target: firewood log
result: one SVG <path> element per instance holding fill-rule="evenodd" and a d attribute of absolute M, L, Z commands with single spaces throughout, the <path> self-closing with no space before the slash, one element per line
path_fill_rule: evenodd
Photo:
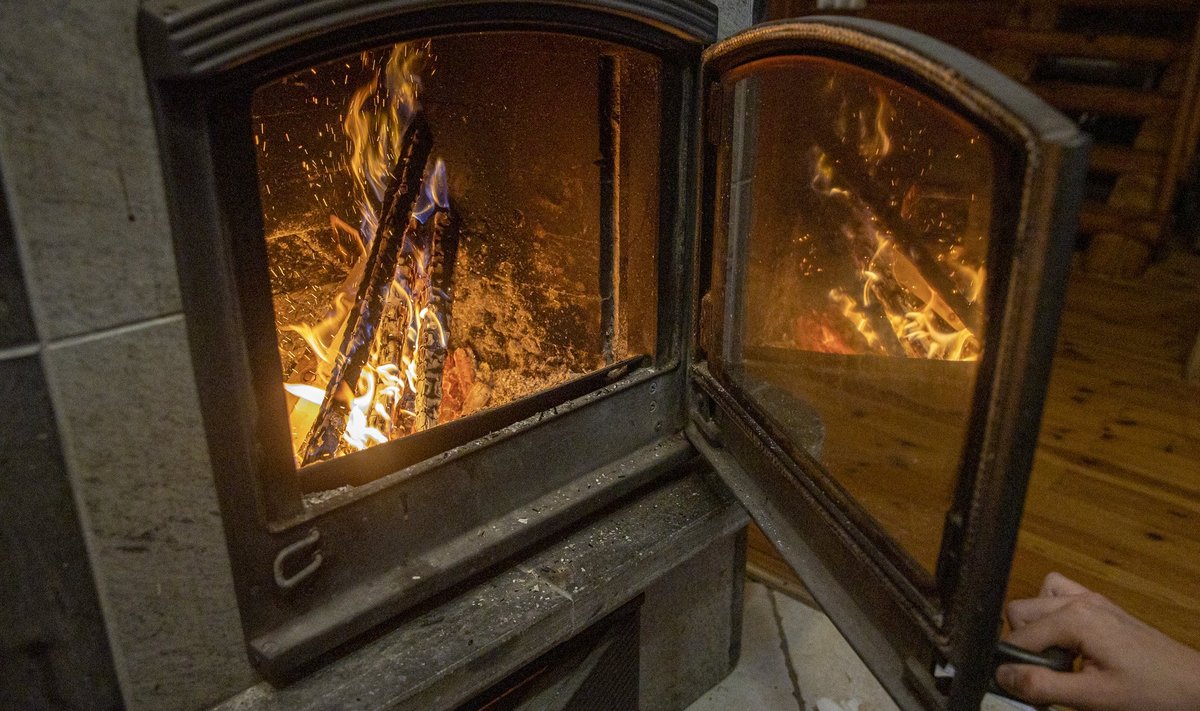
<path fill-rule="evenodd" d="M 421 431 L 439 424 L 439 412 L 442 399 L 442 382 L 444 365 L 449 347 L 449 334 L 451 325 L 452 287 L 458 242 L 449 213 L 439 209 L 428 221 L 431 247 L 426 321 L 422 329 L 422 342 L 418 344 L 417 361 L 418 382 L 414 408 L 416 414 L 415 431 Z M 440 316 L 445 342 L 440 339 L 435 320 Z"/>
<path fill-rule="evenodd" d="M 355 303 L 346 322 L 339 353 L 319 411 L 307 438 L 302 466 L 333 457 L 337 451 L 345 429 L 357 382 L 368 359 L 383 312 L 388 288 L 395 275 L 403 246 L 408 234 L 416 230 L 420 224 L 410 215 L 421 190 L 422 178 L 433 147 L 433 135 L 422 112 L 418 111 L 411 120 L 405 132 L 402 152 L 393 168 L 390 181 L 382 202 L 376 235 L 372 243 L 365 271 L 357 289 Z"/>
<path fill-rule="evenodd" d="M 875 179 L 871 177 L 868 167 L 857 152 L 837 139 L 824 141 L 820 147 L 829 157 L 835 166 L 833 181 L 871 209 L 880 230 L 892 235 L 896 246 L 918 270 L 922 277 L 972 334 L 979 335 L 981 326 L 980 309 L 966 300 L 920 234 L 913 230 Z"/>

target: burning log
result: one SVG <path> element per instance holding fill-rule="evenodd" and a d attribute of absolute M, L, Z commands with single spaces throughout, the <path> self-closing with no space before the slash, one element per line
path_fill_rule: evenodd
<path fill-rule="evenodd" d="M 369 357 L 385 308 L 386 297 L 395 275 L 404 244 L 421 225 L 411 214 L 419 193 L 426 164 L 432 151 L 433 137 L 424 114 L 418 111 L 412 118 L 405 132 L 402 152 L 395 164 L 383 199 L 377 227 L 363 276 L 357 290 L 354 305 L 346 322 L 340 348 L 326 392 L 305 444 L 302 466 L 335 456 L 346 427 L 355 387 Z"/>
<path fill-rule="evenodd" d="M 907 353 L 902 343 L 892 327 L 885 310 L 879 301 L 873 301 L 863 306 L 863 312 L 870 323 L 880 345 L 887 355 L 894 357 L 906 357 Z"/>
<path fill-rule="evenodd" d="M 375 361 L 381 363 L 402 365 L 406 348 L 410 306 L 410 302 L 404 294 L 394 293 L 402 290 L 393 288 L 389 296 L 379 327 L 375 349 Z M 397 430 L 408 432 L 412 423 L 399 424 L 406 416 L 403 411 L 405 403 L 397 398 L 389 412 L 371 411 L 368 423 L 370 427 L 386 432 Z"/>
<path fill-rule="evenodd" d="M 414 406 L 416 416 L 414 431 L 422 431 L 438 424 L 442 395 L 443 370 L 449 348 L 448 335 L 450 330 L 452 297 L 451 292 L 457 256 L 458 240 L 448 213 L 440 208 L 427 222 L 430 254 L 427 311 L 422 325 L 420 341 L 417 345 L 417 385 Z M 442 317 L 438 326 L 438 314 Z"/>
<path fill-rule="evenodd" d="M 907 357 L 907 351 L 892 327 L 885 304 L 890 294 L 880 294 L 880 282 L 870 288 L 870 296 L 863 294 L 852 297 L 842 289 L 835 289 L 830 295 L 831 302 L 842 311 L 844 316 L 852 321 L 863 321 L 858 326 L 871 348 L 891 357 Z M 849 247 L 844 251 L 838 250 L 831 254 L 827 267 L 841 276 L 839 281 L 844 284 L 850 284 L 869 273 L 870 264 L 878 248 L 873 236 L 874 232 L 864 221 L 862 213 L 850 202 L 837 202 L 841 207 L 840 219 Z"/>

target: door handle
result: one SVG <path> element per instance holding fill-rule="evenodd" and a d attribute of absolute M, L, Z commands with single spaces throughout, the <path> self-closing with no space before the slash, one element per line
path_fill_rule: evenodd
<path fill-rule="evenodd" d="M 997 645 L 993 661 L 993 672 L 989 684 L 989 692 L 1008 699 L 1021 703 L 1024 708 L 1029 708 L 1019 699 L 1012 696 L 1002 689 L 995 681 L 995 669 L 1000 665 L 1009 663 L 1028 664 L 1044 667 L 1059 672 L 1069 672 L 1074 670 L 1076 653 L 1060 647 L 1051 647 L 1039 653 L 1030 651 L 1000 640 Z"/>
<path fill-rule="evenodd" d="M 284 567 L 289 560 L 300 553 L 312 548 L 317 544 L 320 538 L 320 531 L 314 528 L 306 537 L 287 546 L 278 552 L 273 564 L 273 576 L 277 586 L 282 590 L 287 591 L 292 589 L 316 572 L 323 562 L 323 555 L 318 551 L 313 553 L 308 564 L 291 576 L 285 574 Z"/>

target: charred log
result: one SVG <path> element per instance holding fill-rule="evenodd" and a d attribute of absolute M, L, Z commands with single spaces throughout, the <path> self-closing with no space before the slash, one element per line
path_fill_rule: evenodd
<path fill-rule="evenodd" d="M 343 332 L 340 350 L 320 408 L 305 444 L 302 466 L 335 456 L 346 427 L 355 386 L 369 357 L 384 310 L 389 287 L 394 278 L 404 244 L 420 224 L 410 215 L 420 191 L 426 164 L 432 151 L 433 139 L 431 130 L 423 114 L 417 111 L 407 127 L 403 142 L 403 151 L 392 170 L 390 182 L 384 196 L 375 237 L 372 243 L 365 270 Z"/>
<path fill-rule="evenodd" d="M 393 289 L 388 298 L 378 331 L 374 358 L 375 362 L 395 364 L 402 367 L 407 338 L 408 324 L 410 320 L 410 302 L 404 293 L 396 293 L 401 289 Z M 396 401 L 394 408 L 385 415 L 373 409 L 368 418 L 369 426 L 381 431 L 397 430 L 408 432 L 412 422 L 404 423 L 405 418 L 412 419 L 403 412 L 403 402 Z"/>
<path fill-rule="evenodd" d="M 441 402 L 443 398 L 442 385 L 444 367 L 449 347 L 448 336 L 451 324 L 452 287 L 457 255 L 458 240 L 450 216 L 446 211 L 438 210 L 427 223 L 430 240 L 429 289 L 427 304 L 428 311 L 421 329 L 421 339 L 417 352 L 417 385 L 414 406 L 416 417 L 414 429 L 420 431 L 435 426 L 439 422 Z M 436 321 L 441 317 L 440 328 Z"/>

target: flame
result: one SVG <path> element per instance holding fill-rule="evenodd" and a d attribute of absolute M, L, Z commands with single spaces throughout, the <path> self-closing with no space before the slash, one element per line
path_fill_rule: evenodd
<path fill-rule="evenodd" d="M 813 167 L 813 177 L 810 184 L 813 190 L 831 197 L 840 197 L 847 198 L 851 197 L 848 191 L 834 186 L 834 166 L 828 155 L 818 147 L 814 146 L 812 151 Z"/>
<path fill-rule="evenodd" d="M 447 169 L 443 160 L 437 159 L 433 167 L 427 174 L 423 183 L 423 189 L 414 207 L 413 216 L 422 224 L 426 223 L 438 208 L 449 209 Z"/>
<path fill-rule="evenodd" d="M 978 337 L 930 283 L 912 259 L 896 246 L 894 236 L 884 231 L 870 206 L 837 184 L 836 167 L 829 155 L 818 146 L 812 148 L 812 177 L 809 186 L 817 193 L 846 202 L 852 215 L 843 226 L 843 234 L 855 254 L 870 255 L 860 262 L 855 292 L 836 287 L 827 294 L 831 305 L 862 337 L 871 353 L 895 355 L 884 340 L 889 329 L 906 357 L 915 358 L 970 361 L 978 359 L 982 348 Z M 889 129 L 896 112 L 882 91 L 875 91 L 876 108 L 870 121 L 866 111 L 858 112 L 858 152 L 873 173 L 894 148 Z M 969 264 L 961 248 L 954 245 L 936 258 L 957 291 L 971 307 L 978 307 L 986 280 L 985 266 Z M 835 126 L 844 141 L 848 139 L 848 108 L 845 104 Z M 842 352 L 845 344 L 828 338 L 827 352 Z M 868 310 L 881 314 L 883 318 L 872 318 Z M 916 186 L 909 190 L 910 197 L 916 195 Z"/>
<path fill-rule="evenodd" d="M 352 179 L 359 216 L 357 231 L 335 214 L 330 216 L 331 227 L 338 233 L 352 233 L 356 261 L 324 317 L 315 324 L 288 327 L 302 337 L 317 361 L 311 383 L 287 383 L 283 388 L 294 399 L 290 415 L 294 447 L 299 463 L 308 433 L 324 397 L 342 346 L 341 340 L 379 223 L 378 206 L 382 203 L 408 124 L 419 109 L 423 73 L 431 61 L 428 44 L 397 44 L 387 57 L 353 93 L 347 105 L 341 128 L 349 146 L 343 167 Z M 437 347 L 446 348 L 447 337 L 441 315 L 430 306 L 432 254 L 428 248 L 405 241 L 400 265 L 385 298 L 389 311 L 400 320 L 378 331 L 370 356 L 353 388 L 335 395 L 348 409 L 342 450 L 356 451 L 411 434 L 414 417 L 412 406 L 421 378 L 418 346 L 431 330 Z M 440 158 L 431 161 L 412 216 L 424 225 L 437 211 L 449 209 L 449 187 L 446 164 Z M 365 67 L 376 61 L 371 53 L 361 54 Z"/>
<path fill-rule="evenodd" d="M 876 349 L 881 346 L 880 337 L 856 300 L 848 295 L 845 291 L 835 288 L 829 292 L 829 299 L 839 308 L 840 312 L 864 337 L 871 348 Z"/>
<path fill-rule="evenodd" d="M 426 63 L 428 47 L 399 44 L 394 47 L 382 70 L 374 72 L 369 80 L 354 92 L 343 120 L 343 130 L 351 149 L 347 167 L 355 179 L 359 205 L 364 222 L 361 229 L 367 244 L 372 240 L 377 226 L 374 204 L 382 200 L 388 184 L 392 167 L 402 148 L 403 136 L 412 117 L 419 107 L 418 99 L 421 87 L 421 73 Z M 371 56 L 366 52 L 361 57 L 365 65 L 371 62 Z"/>
<path fill-rule="evenodd" d="M 865 113 L 859 113 L 859 151 L 863 158 L 873 163 L 877 164 L 892 153 L 892 147 L 889 126 L 896 113 L 893 107 L 882 90 L 877 88 L 874 92 L 877 100 L 877 106 L 873 122 L 868 122 Z"/>

